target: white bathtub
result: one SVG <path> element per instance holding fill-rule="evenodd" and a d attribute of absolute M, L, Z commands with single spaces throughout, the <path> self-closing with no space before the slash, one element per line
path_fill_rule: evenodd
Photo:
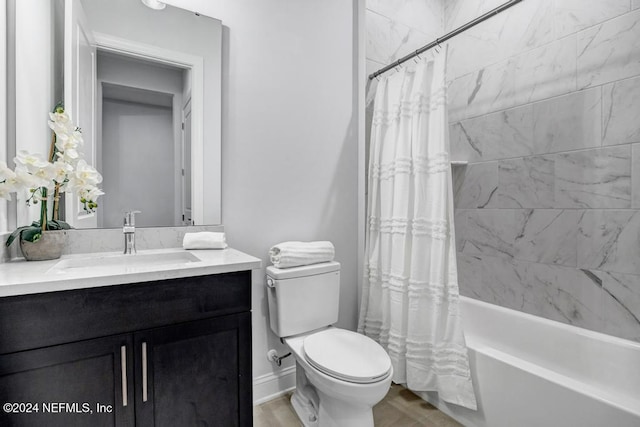
<path fill-rule="evenodd" d="M 640 344 L 519 312 L 468 298 L 462 297 L 461 309 L 474 386 L 479 403 L 479 411 L 472 411 L 440 401 L 434 393 L 421 393 L 422 397 L 466 426 L 507 427 L 574 427 L 636 427 L 640 426 Z"/>

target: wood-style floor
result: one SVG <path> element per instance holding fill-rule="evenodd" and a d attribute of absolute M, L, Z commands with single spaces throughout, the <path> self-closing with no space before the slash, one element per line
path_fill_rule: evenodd
<path fill-rule="evenodd" d="M 373 410 L 375 425 L 377 427 L 457 427 L 462 425 L 451 418 L 400 385 L 392 385 L 388 394 Z M 301 425 L 290 403 L 290 394 L 289 394 L 255 407 L 253 407 L 254 427 L 297 427 Z"/>

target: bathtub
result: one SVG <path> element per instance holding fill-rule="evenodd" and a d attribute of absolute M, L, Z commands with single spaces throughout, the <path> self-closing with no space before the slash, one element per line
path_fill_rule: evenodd
<path fill-rule="evenodd" d="M 461 296 L 461 310 L 466 341 L 469 348 L 470 366 L 479 407 L 478 412 L 440 401 L 435 393 L 427 392 L 418 393 L 421 397 L 466 426 L 491 427 L 562 427 L 566 426 L 595 427 L 607 426 L 624 427 L 640 427 L 640 344 L 634 342 L 571 326 Z"/>

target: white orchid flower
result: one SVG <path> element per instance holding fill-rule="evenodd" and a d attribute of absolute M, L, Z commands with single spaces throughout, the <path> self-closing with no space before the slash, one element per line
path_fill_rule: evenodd
<path fill-rule="evenodd" d="M 68 164 L 74 167 L 79 160 L 82 156 L 82 154 L 76 150 L 68 150 L 65 152 L 57 152 L 56 157 L 57 161 L 60 161 Z"/>
<path fill-rule="evenodd" d="M 55 112 L 51 112 L 49 113 L 49 117 L 52 122 L 63 124 L 68 124 L 72 125 L 72 121 L 70 116 L 67 111 L 63 111 L 59 112 L 57 111 Z"/>
<path fill-rule="evenodd" d="M 28 190 L 30 194 L 26 200 L 28 204 L 45 200 L 46 189 L 55 189 L 56 196 L 65 191 L 75 191 L 82 200 L 85 210 L 92 211 L 97 207 L 95 200 L 104 193 L 96 186 L 103 180 L 101 174 L 83 159 L 82 147 L 83 139 L 81 131 L 73 123 L 69 114 L 65 112 L 62 106 L 56 106 L 55 112 L 49 114 L 48 126 L 55 132 L 54 158 L 50 161 L 39 154 L 34 154 L 21 150 L 14 159 L 16 166 L 15 171 L 8 168 L 5 162 L 0 162 L 0 199 L 11 199 L 10 193 L 19 190 Z M 47 206 L 43 203 L 45 209 L 41 209 L 41 224 L 46 224 Z"/>
<path fill-rule="evenodd" d="M 12 188 L 12 191 L 16 191 L 22 186 L 22 182 L 19 177 L 17 173 L 7 168 L 7 171 L 3 174 L 3 178 L 0 178 L 0 180 L 4 180 L 4 185 Z"/>
<path fill-rule="evenodd" d="M 52 186 L 54 178 L 56 177 L 56 172 L 55 168 L 53 164 L 48 162 L 45 166 L 38 169 L 30 173 L 32 176 L 39 181 L 38 187 L 48 187 Z"/>
<path fill-rule="evenodd" d="M 41 181 L 32 174 L 23 166 L 17 166 L 15 170 L 15 183 L 16 187 L 27 189 L 32 189 L 41 186 Z"/>
<path fill-rule="evenodd" d="M 79 146 L 83 144 L 83 137 L 81 132 L 78 128 L 70 132 L 56 135 L 56 141 L 58 142 L 62 141 L 63 144 L 70 147 L 75 147 Z"/>
<path fill-rule="evenodd" d="M 9 186 L 4 184 L 0 184 L 0 199 L 4 199 L 9 201 L 12 200 L 11 194 L 14 190 Z"/>
<path fill-rule="evenodd" d="M 69 114 L 63 111 L 64 112 L 59 112 L 49 113 L 50 120 L 48 123 L 49 127 L 59 136 L 72 133 L 75 129 Z"/>
<path fill-rule="evenodd" d="M 20 150 L 18 154 L 14 159 L 14 160 L 17 165 L 24 166 L 29 172 L 33 173 L 49 164 L 40 154 L 32 154 L 24 150 Z"/>
<path fill-rule="evenodd" d="M 69 134 L 69 138 L 77 145 L 75 146 L 82 146 L 84 141 L 83 138 L 81 131 L 79 129 L 75 129 L 74 131 Z"/>
<path fill-rule="evenodd" d="M 70 123 L 62 123 L 50 121 L 48 123 L 49 126 L 53 131 L 56 135 L 58 137 L 72 133 L 74 130 L 74 126 Z"/>
<path fill-rule="evenodd" d="M 4 161 L 0 161 L 0 198 L 8 200 L 11 200 L 11 193 L 16 191 L 16 187 L 17 181 L 15 172 L 8 168 Z"/>
<path fill-rule="evenodd" d="M 74 173 L 69 176 L 69 187 L 75 191 L 79 191 L 85 188 L 97 185 L 102 181 L 102 176 L 92 166 L 88 165 L 84 159 L 80 159 L 76 165 Z"/>
<path fill-rule="evenodd" d="M 0 161 L 0 182 L 9 182 L 14 179 L 16 175 L 15 172 L 8 168 L 6 162 L 2 161 Z"/>
<path fill-rule="evenodd" d="M 15 192 L 15 190 L 3 184 L 0 184 L 0 199 L 3 199 L 11 202 L 12 198 L 11 194 Z"/>
<path fill-rule="evenodd" d="M 67 178 L 69 174 L 73 172 L 73 167 L 69 163 L 59 160 L 52 164 L 54 171 L 54 179 L 57 183 L 62 184 Z"/>
<path fill-rule="evenodd" d="M 104 195 L 104 192 L 96 187 L 92 186 L 90 186 L 80 190 L 78 193 L 79 197 L 88 201 L 92 201 L 95 202 L 98 198 L 100 195 Z"/>
<path fill-rule="evenodd" d="M 79 154 L 77 148 L 78 144 L 70 138 L 57 138 L 55 145 L 58 151 L 57 155 L 60 157 L 63 157 L 74 160 L 78 158 Z"/>

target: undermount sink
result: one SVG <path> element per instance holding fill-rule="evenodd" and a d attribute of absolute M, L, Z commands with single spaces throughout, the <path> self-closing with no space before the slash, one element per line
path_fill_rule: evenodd
<path fill-rule="evenodd" d="M 76 258 L 64 259 L 55 264 L 51 269 L 53 271 L 70 271 L 87 268 L 96 268 L 116 266 L 129 267 L 144 267 L 160 265 L 178 265 L 201 261 L 198 257 L 189 252 L 179 251 L 174 252 L 118 255 L 98 255 Z"/>

